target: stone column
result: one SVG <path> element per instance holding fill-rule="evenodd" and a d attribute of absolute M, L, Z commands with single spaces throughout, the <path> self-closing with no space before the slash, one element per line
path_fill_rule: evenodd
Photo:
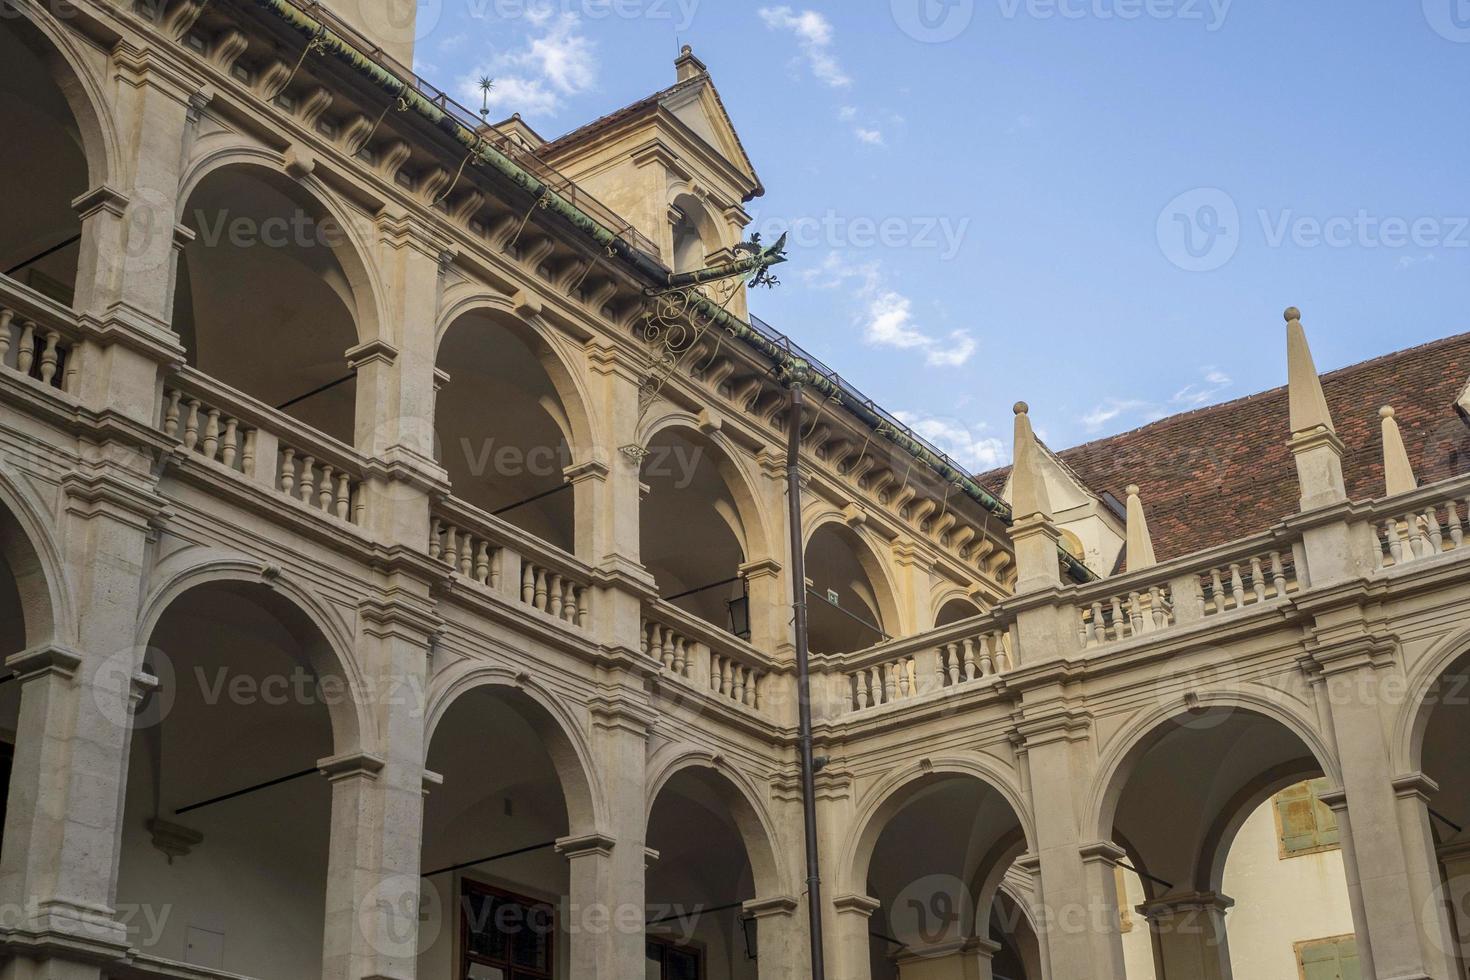
<path fill-rule="evenodd" d="M 449 376 L 435 369 L 437 332 L 444 273 L 452 257 L 446 242 L 432 229 L 406 213 L 385 209 L 376 218 L 376 262 L 388 286 L 378 334 L 344 353 L 356 374 L 355 445 L 377 462 L 366 475 L 364 487 L 366 523 L 378 540 L 422 553 L 427 547 L 431 497 L 449 492 L 445 471 L 435 460 L 435 400 L 438 388 Z"/>
<path fill-rule="evenodd" d="M 743 916 L 756 922 L 757 952 L 758 980 L 804 980 L 810 971 L 806 924 L 801 914 L 802 906 L 798 900 L 788 895 L 774 898 L 758 898 L 744 903 L 742 910 Z"/>
<path fill-rule="evenodd" d="M 832 903 L 834 913 L 827 928 L 829 939 L 826 961 L 829 976 L 845 980 L 868 980 L 871 976 L 871 918 L 880 907 L 878 900 L 866 895 L 850 894 L 836 897 Z"/>
<path fill-rule="evenodd" d="M 1449 909 L 1455 942 L 1454 952 L 1460 972 L 1455 976 L 1460 980 L 1470 976 L 1470 925 L 1470 841 L 1440 846 L 1437 852 L 1444 883 L 1444 897 Z"/>
<path fill-rule="evenodd" d="M 1085 839 L 1079 830 L 1080 793 L 1093 764 L 1088 721 L 1066 709 L 1062 691 L 1051 690 L 1040 696 L 1048 716 L 1022 722 L 1031 806 L 1036 822 L 1036 854 L 1023 857 L 1017 864 L 1025 871 L 1034 871 L 1039 900 L 1038 929 L 1053 976 L 1077 980 L 1125 980 L 1115 868 L 1123 853 L 1113 843 Z"/>
<path fill-rule="evenodd" d="M 374 730 L 362 733 L 359 745 L 318 763 L 331 784 L 333 794 L 322 975 L 325 980 L 413 980 L 419 948 L 420 864 L 423 808 L 427 655 L 431 638 L 438 628 L 424 586 L 418 587 L 418 602 L 405 597 L 415 593 L 412 582 L 400 582 L 394 600 L 371 599 L 360 610 L 359 650 L 364 651 L 363 689 L 349 692 L 354 704 L 364 706 Z"/>
<path fill-rule="evenodd" d="M 1228 980 L 1232 977 L 1224 914 L 1234 904 L 1230 898 L 1210 892 L 1158 899 L 1139 906 L 1139 911 L 1147 920 L 1155 941 L 1156 955 L 1162 963 L 1164 980 Z"/>
<path fill-rule="evenodd" d="M 126 929 L 113 913 L 132 715 L 139 697 L 156 682 L 141 673 L 143 651 L 134 644 L 151 523 L 160 519 L 164 502 L 152 492 L 145 476 L 122 466 L 98 464 L 75 471 L 64 480 L 66 564 L 72 570 L 76 611 L 74 647 L 53 643 L 9 658 L 23 688 L 0 877 L 0 904 L 21 911 L 14 925 L 16 937 L 37 944 L 36 959 L 18 958 L 0 967 L 0 977 L 98 977 L 99 963 L 120 955 L 127 947 Z"/>
<path fill-rule="evenodd" d="M 948 943 L 946 948 L 929 947 L 919 951 L 906 951 L 897 958 L 899 980 L 992 980 L 992 960 L 1001 947 L 998 943 L 977 937 Z"/>
<path fill-rule="evenodd" d="M 640 692 L 618 685 L 591 705 L 593 721 L 593 748 L 605 798 L 605 829 L 570 836 L 557 842 L 557 849 L 570 863 L 570 892 L 561 916 L 562 928 L 569 931 L 570 959 L 569 976 L 589 980 L 617 980 L 643 976 L 645 968 L 645 923 L 647 918 L 645 892 L 646 846 L 646 752 L 652 715 Z"/>
<path fill-rule="evenodd" d="M 1383 672 L 1396 670 L 1393 642 L 1367 635 L 1345 623 L 1331 630 L 1322 629 L 1323 616 L 1318 616 L 1318 638 L 1313 644 L 1313 656 L 1326 675 L 1328 708 L 1342 770 L 1342 792 L 1322 797 L 1339 815 L 1345 865 L 1353 899 L 1359 945 L 1365 974 L 1407 980 L 1455 976 L 1450 927 L 1442 899 L 1435 896 L 1440 880 L 1432 843 L 1426 799 L 1437 787 L 1420 773 L 1395 777 L 1389 756 L 1389 721 L 1383 717 L 1384 706 L 1394 703 L 1378 685 Z"/>
<path fill-rule="evenodd" d="M 791 621 L 791 598 L 789 588 L 782 574 L 782 565 L 776 560 L 768 558 L 749 562 L 740 566 L 737 572 L 745 579 L 750 613 L 751 636 L 750 641 L 758 650 L 778 658 L 789 659 L 792 655 L 794 642 Z"/>

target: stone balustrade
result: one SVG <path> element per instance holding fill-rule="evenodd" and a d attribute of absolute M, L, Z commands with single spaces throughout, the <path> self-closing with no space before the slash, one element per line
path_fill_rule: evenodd
<path fill-rule="evenodd" d="M 1293 536 L 1267 534 L 1184 556 L 1149 568 L 1106 579 L 1075 589 L 1076 630 L 1081 648 L 1092 649 L 1165 631 L 1281 599 L 1301 589 L 1297 556 L 1299 541 Z"/>
<path fill-rule="evenodd" d="M 75 394 L 79 365 L 73 354 L 77 337 L 74 313 L 34 291 L 0 276 L 0 369 L 32 379 L 44 386 Z"/>
<path fill-rule="evenodd" d="M 254 473 L 258 447 L 258 429 L 241 422 L 239 418 L 207 403 L 202 396 L 165 387 L 162 429 L 167 437 L 180 439 L 185 451 L 198 454 L 227 468 L 249 474 Z"/>
<path fill-rule="evenodd" d="M 192 368 L 179 368 L 165 386 L 159 424 L 166 437 L 178 440 L 186 457 L 203 459 L 262 484 L 299 505 L 355 526 L 364 521 L 363 466 L 355 451 L 295 419 Z"/>
<path fill-rule="evenodd" d="M 767 705 L 771 668 L 756 650 L 744 641 L 665 602 L 654 601 L 645 605 L 641 631 L 641 649 L 645 655 L 660 663 L 668 674 L 708 691 L 715 696 L 760 713 Z"/>
<path fill-rule="evenodd" d="M 1367 524 L 1376 547 L 1373 554 L 1379 570 L 1404 566 L 1461 549 L 1465 544 L 1470 523 L 1470 480 L 1462 477 L 1425 487 L 1409 493 L 1373 502 L 1370 506 Z"/>
<path fill-rule="evenodd" d="M 915 699 L 922 695 L 993 678 L 1010 670 L 1017 662 L 1009 617 L 995 613 L 988 613 L 903 640 L 885 642 L 870 649 L 838 658 L 844 667 L 840 675 L 838 700 L 847 711 L 858 711 Z"/>
<path fill-rule="evenodd" d="M 428 539 L 428 556 L 451 567 L 463 579 L 578 630 L 585 630 L 590 623 L 590 573 L 574 559 L 504 521 L 453 498 L 434 508 Z"/>

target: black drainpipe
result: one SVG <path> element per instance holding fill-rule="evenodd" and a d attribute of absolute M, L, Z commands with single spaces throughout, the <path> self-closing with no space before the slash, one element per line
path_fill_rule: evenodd
<path fill-rule="evenodd" d="M 805 836 L 810 943 L 811 980 L 825 980 L 823 945 L 822 904 L 814 787 L 814 769 L 808 638 L 808 617 L 800 488 L 800 455 L 803 399 L 801 380 L 791 383 L 786 467 L 791 547 L 791 565 L 799 712 L 799 744 Z"/>

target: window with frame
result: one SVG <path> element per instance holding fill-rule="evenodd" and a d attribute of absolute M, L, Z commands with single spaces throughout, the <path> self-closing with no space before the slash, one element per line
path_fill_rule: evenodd
<path fill-rule="evenodd" d="M 1286 859 L 1338 848 L 1340 844 L 1340 835 L 1336 815 L 1319 797 L 1329 789 L 1329 783 L 1324 777 L 1292 787 L 1277 795 L 1274 800 L 1280 857 Z"/>
<path fill-rule="evenodd" d="M 556 929 L 555 909 L 549 904 L 465 879 L 461 886 L 461 980 L 552 980 Z"/>
<path fill-rule="evenodd" d="M 646 940 L 646 961 L 645 980 L 704 980 L 701 953 L 696 949 L 680 946 L 668 941 L 651 937 Z"/>
<path fill-rule="evenodd" d="M 1326 939 L 1297 943 L 1296 950 L 1301 980 L 1361 980 L 1358 955 L 1355 936 L 1349 935 Z"/>

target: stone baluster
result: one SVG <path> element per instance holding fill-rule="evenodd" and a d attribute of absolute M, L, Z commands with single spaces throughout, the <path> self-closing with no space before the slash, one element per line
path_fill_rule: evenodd
<path fill-rule="evenodd" d="M 1233 608 L 1240 609 L 1245 603 L 1245 592 L 1241 568 L 1238 562 L 1231 562 L 1230 567 L 1230 587 L 1234 604 Z"/>
<path fill-rule="evenodd" d="M 1218 614 L 1225 610 L 1225 595 L 1221 569 L 1217 567 L 1210 570 L 1211 597 L 1213 605 L 1213 613 Z"/>
<path fill-rule="evenodd" d="M 225 466 L 233 469 L 238 455 L 238 442 L 239 436 L 237 419 L 227 418 L 221 440 L 222 455 L 221 460 Z"/>
<path fill-rule="evenodd" d="M 1447 512 L 1447 524 L 1453 548 L 1458 549 L 1463 542 L 1465 530 L 1456 501 L 1452 499 L 1446 502 Z"/>
<path fill-rule="evenodd" d="M 332 465 L 323 463 L 317 494 L 316 507 L 329 514 L 333 513 L 334 505 L 335 483 L 334 484 L 335 469 Z"/>
<path fill-rule="evenodd" d="M 1426 511 L 1425 517 L 1431 554 L 1440 554 L 1443 550 L 1443 530 L 1439 520 L 1437 504 L 1431 504 Z"/>
<path fill-rule="evenodd" d="M 966 681 L 975 679 L 978 675 L 978 665 L 976 659 L 973 639 L 964 639 L 963 644 L 964 676 Z"/>
<path fill-rule="evenodd" d="M 1267 590 L 1263 565 L 1261 557 L 1254 557 L 1250 558 L 1251 566 L 1251 574 L 1253 590 L 1256 602 L 1264 602 L 1267 597 Z"/>
<path fill-rule="evenodd" d="M 287 448 L 282 451 L 280 481 L 280 489 L 288 496 L 292 495 L 295 483 L 295 449 Z"/>
<path fill-rule="evenodd" d="M 1270 556 L 1272 581 L 1276 597 L 1280 598 L 1285 596 L 1287 592 L 1287 583 L 1281 553 L 1277 551 L 1273 551 Z"/>
<path fill-rule="evenodd" d="M 458 572 L 465 578 L 471 578 L 474 570 L 474 549 L 475 539 L 473 534 L 467 531 L 464 536 L 463 545 L 459 552 Z"/>
<path fill-rule="evenodd" d="M 352 494 L 351 481 L 347 473 L 341 472 L 338 478 L 338 485 L 335 504 L 335 512 L 337 517 L 344 520 L 348 520 L 351 513 L 351 500 Z M 361 523 L 357 519 L 353 523 Z"/>
<path fill-rule="evenodd" d="M 746 684 L 746 669 L 737 664 L 733 666 L 733 685 L 731 693 L 732 699 L 738 702 L 743 702 L 745 696 Z"/>
<path fill-rule="evenodd" d="M 35 321 L 27 320 L 23 322 L 17 353 L 17 370 L 24 375 L 30 376 L 35 356 L 35 341 L 34 337 L 36 326 Z"/>
<path fill-rule="evenodd" d="M 298 479 L 298 495 L 302 501 L 310 505 L 315 495 L 316 468 L 316 458 L 311 455 L 307 455 L 303 458 Z"/>
<path fill-rule="evenodd" d="M 1144 622 L 1141 597 L 1137 591 L 1130 593 L 1128 599 L 1129 619 L 1131 635 L 1136 636 L 1143 632 Z"/>
<path fill-rule="evenodd" d="M 205 457 L 211 460 L 216 460 L 218 451 L 220 439 L 220 410 L 213 408 L 208 408 L 205 413 L 205 422 L 202 435 L 201 451 Z"/>
<path fill-rule="evenodd" d="M 184 449 L 192 451 L 198 443 L 200 428 L 200 422 L 199 418 L 201 405 L 199 399 L 190 399 L 188 403 L 188 411 L 185 417 L 183 443 Z"/>
<path fill-rule="evenodd" d="M 441 537 L 443 530 L 443 526 L 442 521 L 438 518 L 431 519 L 431 526 L 429 540 L 429 557 L 433 560 L 439 560 L 442 553 L 442 546 Z"/>
<path fill-rule="evenodd" d="M 60 334 L 52 329 L 45 334 L 46 343 L 40 359 L 40 380 L 47 385 L 51 385 L 56 374 L 59 361 L 58 345 L 60 340 Z"/>
<path fill-rule="evenodd" d="M 996 672 L 996 668 L 993 651 L 988 641 L 988 635 L 980 637 L 977 641 L 980 651 L 978 661 L 979 674 L 983 677 L 990 676 Z"/>
<path fill-rule="evenodd" d="M 446 527 L 444 547 L 442 553 L 442 561 L 456 571 L 459 566 L 459 531 L 457 527 L 451 524 Z"/>
<path fill-rule="evenodd" d="M 1158 586 L 1151 586 L 1149 593 L 1150 609 L 1155 630 L 1161 630 L 1167 628 L 1170 624 L 1168 603 L 1166 599 L 1164 590 Z"/>
<path fill-rule="evenodd" d="M 3 364 L 8 357 L 10 348 L 13 340 L 12 325 L 15 313 L 8 309 L 0 309 L 0 364 Z"/>
<path fill-rule="evenodd" d="M 1384 534 L 1388 551 L 1394 565 L 1402 564 L 1405 559 L 1405 550 L 1399 533 L 1397 519 L 1390 518 L 1384 524 Z"/>
<path fill-rule="evenodd" d="M 539 611 L 546 612 L 549 604 L 548 580 L 547 571 L 538 567 L 535 569 L 534 584 L 534 596 L 533 607 Z"/>
<path fill-rule="evenodd" d="M 163 431 L 167 437 L 174 438 L 178 434 L 180 422 L 180 406 L 182 395 L 177 389 L 171 389 L 166 392 L 163 423 Z M 8 332 L 0 332 L 0 338 L 8 336 Z"/>

